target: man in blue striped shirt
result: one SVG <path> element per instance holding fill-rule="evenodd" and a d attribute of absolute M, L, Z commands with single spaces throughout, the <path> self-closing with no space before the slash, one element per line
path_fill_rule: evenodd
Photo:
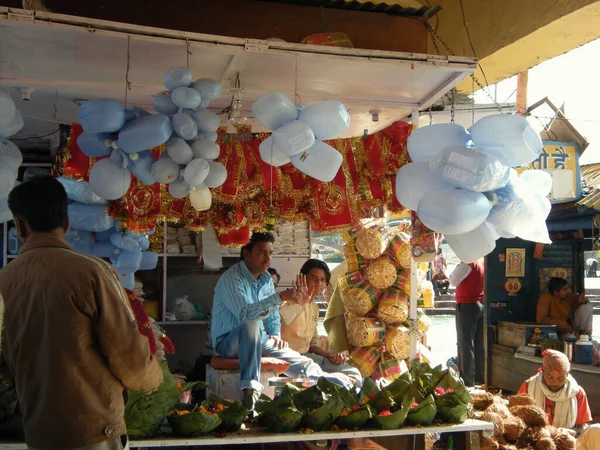
<path fill-rule="evenodd" d="M 305 304 L 310 302 L 314 293 L 314 287 L 309 292 L 305 275 L 298 275 L 296 288 L 276 293 L 271 276 L 268 272 L 273 252 L 274 236 L 269 233 L 254 233 L 249 243 L 241 249 L 242 261 L 233 266 L 222 275 L 215 288 L 212 312 L 212 321 L 211 332 L 213 347 L 219 355 L 225 358 L 238 358 L 240 363 L 240 386 L 243 392 L 244 405 L 251 408 L 253 404 L 254 392 L 261 392 L 263 387 L 259 382 L 261 356 L 271 356 L 290 362 L 291 366 L 286 373 L 291 376 L 305 375 L 310 378 L 326 376 L 339 384 L 340 380 L 322 371 L 320 367 L 310 359 L 289 348 L 287 343 L 280 338 L 280 320 L 279 307 L 282 302 Z"/>

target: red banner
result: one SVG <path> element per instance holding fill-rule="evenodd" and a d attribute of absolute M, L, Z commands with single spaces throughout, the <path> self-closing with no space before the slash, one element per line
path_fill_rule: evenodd
<path fill-rule="evenodd" d="M 343 155 L 343 164 L 333 181 L 324 183 L 307 176 L 289 164 L 276 168 L 261 161 L 258 146 L 267 135 L 243 142 L 226 138 L 221 144 L 220 161 L 225 165 L 228 175 L 226 182 L 219 188 L 212 189 L 213 201 L 211 210 L 197 213 L 191 206 L 188 199 L 173 199 L 164 185 L 145 186 L 136 180 L 123 198 L 109 203 L 109 213 L 126 224 L 128 228 L 140 231 L 151 230 L 157 221 L 165 217 L 168 221 L 182 223 L 190 229 L 201 230 L 209 223 L 213 224 L 221 245 L 239 245 L 248 242 L 251 230 L 265 230 L 265 218 L 270 212 L 277 218 L 292 221 L 310 220 L 314 231 L 330 231 L 345 228 L 357 222 L 370 208 L 384 206 L 396 213 L 402 209 L 394 196 L 395 178 L 398 168 L 410 161 L 405 146 L 412 128 L 409 124 L 399 121 L 382 131 L 369 136 L 326 141 Z M 95 160 L 85 156 L 75 142 L 82 131 L 79 125 L 74 123 L 64 159 L 63 175 L 87 181 L 89 171 Z M 164 146 L 151 150 L 156 158 L 165 150 Z"/>

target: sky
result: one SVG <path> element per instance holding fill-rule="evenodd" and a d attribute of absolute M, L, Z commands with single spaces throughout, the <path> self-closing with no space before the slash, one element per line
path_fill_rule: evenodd
<path fill-rule="evenodd" d="M 600 57 L 600 38 L 576 49 L 535 66 L 529 70 L 527 100 L 528 106 L 546 97 L 559 108 L 564 102 L 566 116 L 582 135 L 586 137 L 590 144 L 580 159 L 580 164 L 587 164 L 600 162 L 600 73 L 597 62 Z M 516 89 L 517 77 L 515 76 L 489 88 L 492 96 L 496 95 L 497 101 L 503 103 L 516 101 Z M 476 103 L 491 103 L 490 99 L 484 92 L 480 91 L 475 94 Z M 534 117 L 533 122 L 541 120 L 548 123 L 548 117 Z"/>

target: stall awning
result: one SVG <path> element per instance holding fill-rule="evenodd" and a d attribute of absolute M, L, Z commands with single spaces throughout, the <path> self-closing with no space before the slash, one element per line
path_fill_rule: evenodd
<path fill-rule="evenodd" d="M 76 122 L 79 103 L 84 100 L 111 96 L 129 104 L 151 109 L 152 97 L 162 89 L 163 74 L 171 67 L 189 65 L 195 77 L 210 77 L 220 80 L 224 87 L 224 96 L 211 103 L 211 109 L 219 113 L 230 105 L 232 88 L 238 75 L 241 81 L 243 107 L 250 117 L 252 102 L 268 91 L 280 91 L 304 105 L 333 98 L 342 101 L 352 114 L 352 126 L 346 136 L 354 136 L 383 129 L 394 121 L 407 117 L 413 108 L 424 109 L 474 71 L 476 62 L 473 58 L 440 56 L 317 46 L 216 36 L 160 29 L 49 13 L 18 10 L 0 7 L 0 41 L 2 45 L 2 58 L 0 62 L 0 86 L 8 87 L 24 116 L 64 123 Z M 22 102 L 18 87 L 30 87 L 34 89 L 30 102 Z M 371 110 L 380 110 L 379 121 L 373 121 Z M 128 78 L 132 90 L 126 90 L 126 76 L 129 61 Z"/>

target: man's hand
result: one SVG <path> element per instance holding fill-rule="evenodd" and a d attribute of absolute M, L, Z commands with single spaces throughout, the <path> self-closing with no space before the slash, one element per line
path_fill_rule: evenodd
<path fill-rule="evenodd" d="M 582 293 L 577 296 L 577 300 L 578 304 L 584 304 L 589 302 L 589 301 L 585 295 L 586 294 Z"/>
<path fill-rule="evenodd" d="M 314 285 L 309 291 L 307 284 L 307 279 L 306 275 L 298 274 L 296 279 L 295 286 L 295 292 L 293 296 L 297 303 L 301 305 L 305 305 L 311 302 L 314 295 L 315 287 Z"/>
<path fill-rule="evenodd" d="M 344 354 L 340 353 L 330 353 L 327 357 L 333 364 L 338 365 L 343 364 L 347 361 L 347 357 Z"/>
<path fill-rule="evenodd" d="M 278 336 L 270 336 L 268 337 L 274 341 L 274 347 L 277 349 L 281 349 L 288 348 L 289 346 L 288 342 L 285 341 Z"/>

